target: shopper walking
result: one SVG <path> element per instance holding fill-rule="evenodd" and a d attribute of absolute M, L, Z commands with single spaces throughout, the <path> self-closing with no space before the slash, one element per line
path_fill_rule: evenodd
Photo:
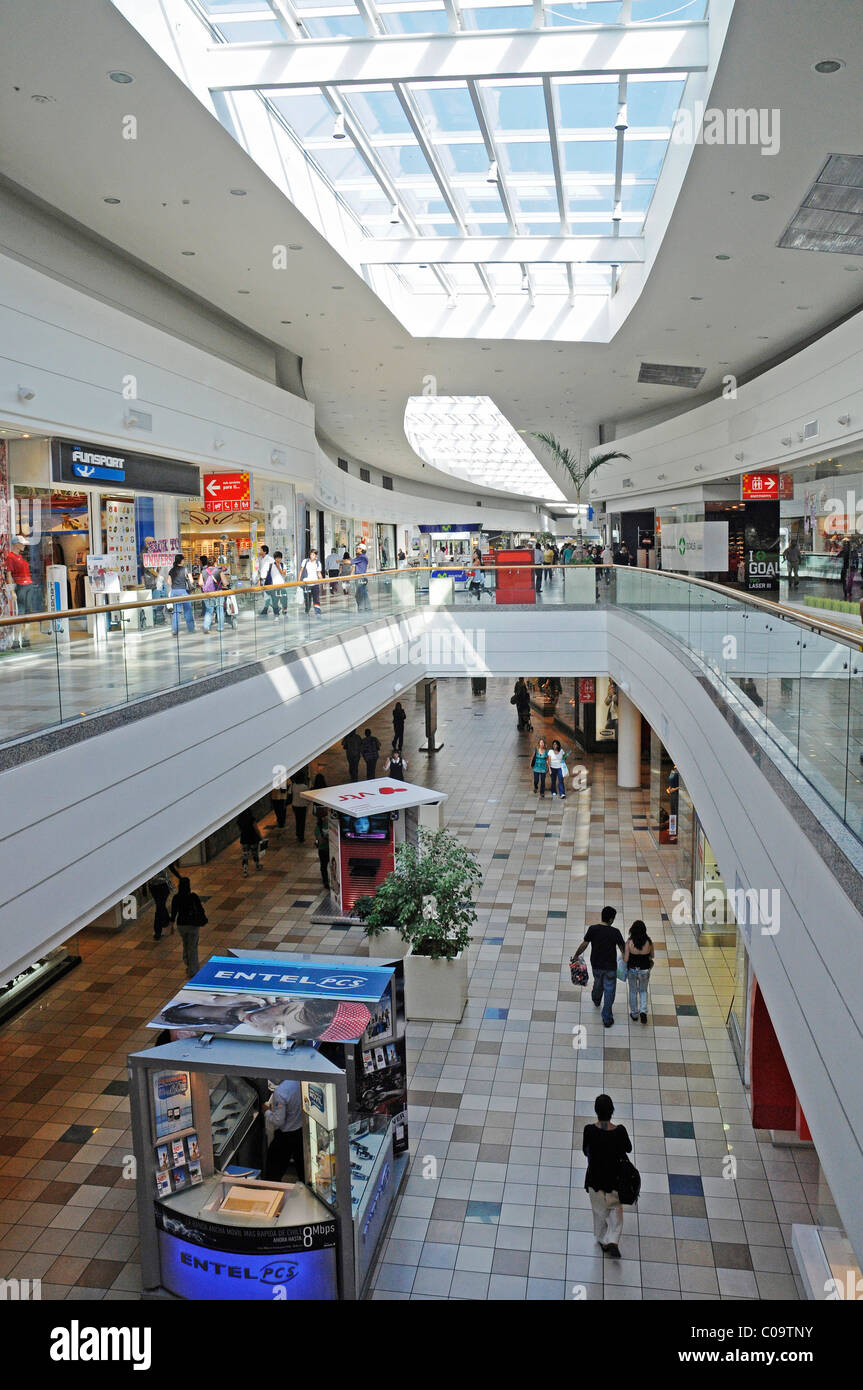
<path fill-rule="evenodd" d="M 353 572 L 353 565 L 348 548 L 346 546 L 343 551 L 339 572 L 342 579 L 342 588 L 344 596 L 350 594 L 350 585 L 347 581 Z"/>
<path fill-rule="evenodd" d="M 801 554 L 797 538 L 792 538 L 783 555 L 787 565 L 789 588 L 795 588 L 799 586 L 799 569 Z"/>
<path fill-rule="evenodd" d="M 518 718 L 517 728 L 520 732 L 529 727 L 531 723 L 530 712 L 530 696 L 524 677 L 519 677 L 515 684 L 511 703 L 516 706 Z"/>
<path fill-rule="evenodd" d="M 548 750 L 545 739 L 541 738 L 536 748 L 530 765 L 533 775 L 533 788 L 535 796 L 539 790 L 541 799 L 545 798 L 545 789 L 548 764 Z"/>
<path fill-rule="evenodd" d="M 285 827 L 288 802 L 288 781 L 284 779 L 275 783 L 271 789 L 270 794 L 271 805 L 274 812 L 277 828 L 282 831 Z"/>
<path fill-rule="evenodd" d="M 640 1020 L 642 1024 L 647 1024 L 647 1006 L 649 975 L 654 963 L 654 945 L 648 935 L 645 923 L 636 919 L 631 926 L 624 952 L 624 960 L 627 970 L 630 1018 L 634 1021 Z"/>
<path fill-rule="evenodd" d="M 590 963 L 593 975 L 592 1001 L 596 1007 L 602 1006 L 602 1021 L 606 1028 L 613 1026 L 613 1006 L 616 994 L 617 972 L 617 951 L 624 952 L 625 943 L 619 930 L 613 926 L 617 913 L 613 906 L 605 906 L 602 910 L 600 923 L 589 926 L 574 956 L 578 959 L 589 945 L 591 949 Z"/>
<path fill-rule="evenodd" d="M 194 617 L 191 604 L 188 600 L 191 589 L 191 580 L 184 563 L 184 556 L 176 553 L 173 565 L 169 571 L 169 584 L 171 597 L 175 599 L 185 599 L 185 602 L 174 602 L 172 616 L 172 632 L 175 637 L 178 633 L 181 610 L 185 620 L 187 629 L 190 633 L 195 631 Z"/>
<path fill-rule="evenodd" d="M 533 572 L 534 578 L 534 585 L 536 593 L 542 592 L 543 579 L 544 553 L 537 542 L 534 546 L 533 551 L 534 568 Z"/>
<path fill-rule="evenodd" d="M 201 926 L 207 925 L 208 920 L 200 899 L 196 893 L 192 892 L 189 878 L 181 876 L 171 905 L 170 920 L 176 923 L 183 945 L 183 960 L 186 967 L 187 978 L 192 978 L 199 970 L 198 949 Z"/>
<path fill-rule="evenodd" d="M 600 1094 L 595 1101 L 596 1122 L 584 1125 L 582 1150 L 588 1161 L 585 1177 L 585 1187 L 590 1199 L 593 1216 L 595 1237 L 604 1253 L 613 1258 L 620 1258 L 619 1242 L 621 1238 L 623 1225 L 623 1209 L 618 1191 L 619 1173 L 622 1160 L 632 1151 L 632 1143 L 624 1126 L 613 1124 L 614 1104 L 608 1095 Z"/>
<path fill-rule="evenodd" d="M 209 564 L 202 573 L 202 591 L 205 596 L 204 603 L 203 632 L 209 632 L 215 616 L 217 630 L 221 633 L 224 628 L 225 609 L 224 599 L 215 596 L 220 592 L 220 581 L 219 572 L 214 564 Z"/>
<path fill-rule="evenodd" d="M 329 863 L 329 841 L 328 818 L 315 816 L 314 841 L 318 856 L 322 883 L 324 890 L 328 892 L 330 888 L 328 871 Z"/>
<path fill-rule="evenodd" d="M 317 550 L 311 549 L 308 557 L 304 560 L 300 570 L 299 579 L 304 582 L 303 595 L 305 614 L 309 613 L 313 604 L 317 616 L 321 618 L 321 599 L 319 583 L 309 581 L 318 581 L 323 578 L 322 571 L 317 556 Z"/>
<path fill-rule="evenodd" d="M 400 752 L 403 746 L 404 730 L 406 719 L 406 713 L 400 701 L 395 704 L 392 716 L 394 734 L 393 743 L 393 748 L 397 748 Z"/>
<path fill-rule="evenodd" d="M 302 793 L 308 789 L 308 771 L 304 768 L 296 772 L 288 785 L 288 800 L 291 805 L 295 823 L 295 835 L 298 843 L 304 843 L 308 804 L 303 797 Z"/>
<path fill-rule="evenodd" d="M 350 783 L 359 781 L 359 765 L 362 749 L 362 738 L 358 731 L 350 731 L 342 741 L 342 746 L 345 752 L 348 765 L 348 774 Z"/>
<path fill-rule="evenodd" d="M 163 869 L 149 881 L 148 888 L 155 907 L 153 926 L 154 939 L 159 940 L 165 927 L 171 926 L 171 918 L 167 906 L 171 891 L 171 884 L 166 870 Z"/>
<path fill-rule="evenodd" d="M 364 546 L 358 544 L 353 563 L 353 572 L 356 577 L 355 582 L 355 595 L 358 611 L 367 611 L 371 609 L 371 604 L 368 592 L 368 581 L 365 577 L 369 567 L 368 557 Z"/>
<path fill-rule="evenodd" d="M 278 616 L 277 600 L 272 588 L 278 573 L 274 568 L 274 561 L 270 554 L 268 546 L 264 544 L 260 548 L 259 556 L 253 571 L 252 579 L 254 584 L 272 590 L 265 594 L 263 607 L 259 612 L 259 617 L 265 617 L 270 610 L 274 618 Z"/>
<path fill-rule="evenodd" d="M 242 867 L 243 877 L 248 876 L 248 866 L 250 857 L 254 860 L 256 871 L 261 869 L 261 858 L 267 847 L 268 841 L 261 836 L 251 806 L 237 816 L 237 823 L 240 833 L 240 842 L 242 854 Z"/>
<path fill-rule="evenodd" d="M 365 762 L 367 780 L 375 779 L 380 746 L 380 741 L 372 733 L 371 728 L 366 728 L 361 747 L 362 755 Z"/>
<path fill-rule="evenodd" d="M 548 752 L 548 764 L 550 772 L 551 790 L 552 799 L 558 794 L 562 801 L 566 796 L 565 789 L 566 755 L 559 740 L 554 740 Z"/>

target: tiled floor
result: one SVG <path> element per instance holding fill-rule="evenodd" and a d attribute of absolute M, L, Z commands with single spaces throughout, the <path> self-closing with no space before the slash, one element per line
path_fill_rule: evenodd
<path fill-rule="evenodd" d="M 374 1281 L 374 1299 L 795 1298 L 789 1245 L 791 1221 L 814 1219 L 816 1160 L 812 1151 L 774 1150 L 766 1134 L 754 1131 L 725 1027 L 731 991 L 731 952 L 698 949 L 689 928 L 670 925 L 670 859 L 641 827 L 646 793 L 617 792 L 614 758 L 589 758 L 590 788 L 562 803 L 531 795 L 525 737 L 517 734 L 507 683 L 490 681 L 487 697 L 471 697 L 469 681 L 438 682 L 440 731 L 445 747 L 431 763 L 420 753 L 420 706 L 409 696 L 406 747 L 410 778 L 448 791 L 447 821 L 478 852 L 485 875 L 473 948 L 469 1004 L 460 1025 L 409 1025 L 412 1164 Z M 149 917 L 118 932 L 90 929 L 79 938 L 84 962 L 0 1033 L 0 1276 L 41 1277 L 44 1298 L 135 1299 L 140 1287 L 133 1185 L 124 1169 L 131 1153 L 124 1056 L 153 1039 L 143 1025 L 183 980 L 178 936 L 153 942 Z M 360 931 L 337 932 L 310 922 L 320 878 L 311 833 L 298 853 L 290 821 L 282 837 L 273 834 L 262 872 L 244 881 L 235 848 L 192 876 L 211 918 L 200 945 L 202 958 L 227 946 L 363 953 Z M 603 1029 L 587 993 L 571 986 L 566 961 L 605 901 L 618 905 L 624 925 L 642 916 L 657 946 L 649 1025 L 631 1024 L 621 991 L 612 1030 Z M 631 1134 L 644 1183 L 637 1216 L 627 1212 L 619 1262 L 603 1260 L 594 1242 L 580 1150 L 582 1127 L 600 1090 L 610 1091 Z M 340 756 L 323 762 L 331 784 L 346 773 Z M 387 712 L 372 722 L 384 737 L 391 726 Z M 730 1153 L 737 1162 L 736 1180 L 725 1177 Z"/>

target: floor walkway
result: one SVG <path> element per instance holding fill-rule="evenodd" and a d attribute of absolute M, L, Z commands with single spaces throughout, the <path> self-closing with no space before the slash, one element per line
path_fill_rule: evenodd
<path fill-rule="evenodd" d="M 448 792 L 447 821 L 479 854 L 485 878 L 471 960 L 470 1002 L 460 1025 L 408 1025 L 412 1167 L 375 1278 L 374 1299 L 795 1298 L 789 1255 L 791 1221 L 814 1219 L 816 1160 L 812 1151 L 775 1150 L 764 1132 L 754 1132 L 725 1025 L 732 989 L 733 952 L 697 948 L 690 928 L 670 924 L 673 849 L 657 850 L 647 828 L 646 793 L 618 793 L 613 758 L 588 758 L 590 789 L 561 802 L 534 799 L 528 776 L 528 743 L 516 733 L 507 683 L 490 681 L 487 697 L 472 697 L 468 680 L 438 682 L 441 751 L 432 762 L 416 751 L 422 739 L 420 705 L 406 697 L 408 777 Z M 153 1040 L 144 1024 L 183 981 L 179 937 L 153 942 L 149 915 L 117 932 L 89 929 L 79 938 L 84 963 L 0 1032 L 0 1277 L 41 1278 L 43 1298 L 120 1299 L 140 1296 L 134 1187 L 124 1169 L 131 1153 L 125 1056 Z M 227 946 L 363 954 L 359 929 L 337 932 L 309 921 L 321 886 L 311 833 L 298 853 L 290 816 L 285 833 L 274 835 L 261 872 L 243 880 L 236 847 L 192 875 L 210 917 L 201 939 L 202 960 Z M 604 1030 L 588 995 L 569 984 L 568 956 L 605 901 L 618 905 L 624 925 L 642 916 L 657 946 L 649 1024 L 631 1024 L 621 990 L 612 1029 Z M 603 1260 L 594 1242 L 583 1178 L 581 1131 L 599 1091 L 608 1090 L 632 1136 L 644 1184 L 637 1217 L 627 1213 L 619 1262 Z M 322 762 L 331 785 L 346 775 L 340 754 Z M 386 713 L 372 723 L 383 740 L 391 727 Z M 737 1161 L 737 1181 L 726 1179 L 729 1151 Z M 584 1046 L 573 1047 L 574 1030 L 582 1025 Z"/>

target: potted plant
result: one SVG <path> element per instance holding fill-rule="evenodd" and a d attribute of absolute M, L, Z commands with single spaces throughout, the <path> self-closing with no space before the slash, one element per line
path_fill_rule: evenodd
<path fill-rule="evenodd" d="M 401 926 L 384 921 L 387 910 L 400 911 L 400 904 L 389 894 L 378 908 L 376 897 L 367 896 L 357 899 L 353 906 L 353 914 L 361 919 L 370 957 L 403 958 L 412 950 L 410 940 Z"/>
<path fill-rule="evenodd" d="M 445 828 L 435 832 L 419 829 L 417 842 L 403 842 L 396 850 L 394 869 L 379 887 L 370 907 L 363 904 L 360 912 L 370 944 L 392 927 L 409 948 L 405 955 L 406 1014 L 412 1020 L 459 1021 L 467 1000 L 467 949 L 471 941 L 470 929 L 477 917 L 472 896 L 483 880 L 476 856 Z M 397 954 L 375 949 L 375 954 Z"/>
<path fill-rule="evenodd" d="M 608 462 L 617 459 L 629 461 L 631 456 L 621 451 L 611 450 L 596 455 L 585 464 L 582 460 L 580 445 L 578 453 L 560 443 L 553 435 L 539 432 L 532 435 L 544 446 L 563 472 L 567 474 L 575 490 L 578 509 L 578 534 L 577 553 L 579 561 L 583 561 L 584 553 L 581 507 L 582 492 L 588 479 L 599 467 Z"/>

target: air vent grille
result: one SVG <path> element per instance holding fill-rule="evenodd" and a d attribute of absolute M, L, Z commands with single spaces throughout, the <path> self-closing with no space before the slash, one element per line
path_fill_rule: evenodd
<path fill-rule="evenodd" d="M 699 386 L 705 373 L 706 368 L 642 362 L 637 380 L 641 383 L 680 387 L 695 389 Z"/>
<path fill-rule="evenodd" d="M 382 486 L 384 490 L 393 491 L 393 481 L 392 477 L 386 475 L 382 475 Z"/>
<path fill-rule="evenodd" d="M 371 480 L 370 475 L 370 469 L 360 467 L 360 480 L 366 483 L 370 483 Z"/>
<path fill-rule="evenodd" d="M 339 469 L 347 473 L 349 472 L 348 463 L 345 459 L 340 458 L 337 460 Z"/>
<path fill-rule="evenodd" d="M 839 254 L 863 255 L 863 156 L 830 154 L 815 181 L 777 244 L 779 248 L 809 250 Z"/>

